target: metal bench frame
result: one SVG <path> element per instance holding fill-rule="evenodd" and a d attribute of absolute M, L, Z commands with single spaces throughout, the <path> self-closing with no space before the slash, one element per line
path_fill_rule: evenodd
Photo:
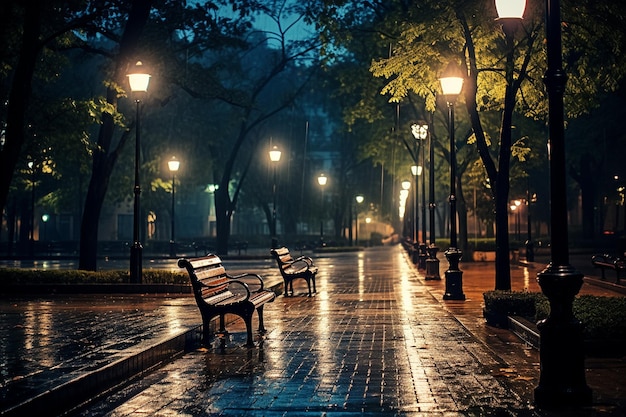
<path fill-rule="evenodd" d="M 314 264 L 311 258 L 307 256 L 301 256 L 294 259 L 289 252 L 289 249 L 285 247 L 273 249 L 269 250 L 276 261 L 284 281 L 284 295 L 288 296 L 290 290 L 293 296 L 293 280 L 298 279 L 303 279 L 307 282 L 308 290 L 308 295 L 312 296 L 311 283 L 313 287 L 313 292 L 317 293 L 315 280 L 318 269 Z"/>
<path fill-rule="evenodd" d="M 211 338 L 210 323 L 212 319 L 219 316 L 219 333 L 226 333 L 225 324 L 225 314 L 233 314 L 242 318 L 246 324 L 247 336 L 247 346 L 254 346 L 252 331 L 252 317 L 255 310 L 258 312 L 259 332 L 264 334 L 263 312 L 264 304 L 274 301 L 276 294 L 272 291 L 264 289 L 263 279 L 258 274 L 248 273 L 232 276 L 226 272 L 221 260 L 217 255 L 210 255 L 205 257 L 178 260 L 178 267 L 186 269 L 189 275 L 195 299 L 201 314 L 203 325 L 203 343 L 208 344 Z"/>

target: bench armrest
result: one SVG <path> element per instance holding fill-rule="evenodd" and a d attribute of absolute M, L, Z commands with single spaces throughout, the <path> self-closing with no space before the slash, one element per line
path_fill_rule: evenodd
<path fill-rule="evenodd" d="M 301 261 L 306 263 L 310 266 L 314 265 L 313 264 L 313 259 L 307 256 L 300 256 L 295 259 L 294 258 L 294 263 L 297 262 Z"/>
<path fill-rule="evenodd" d="M 229 281 L 229 290 L 233 293 L 238 295 L 245 296 L 245 299 L 242 301 L 246 301 L 250 298 L 251 292 L 249 287 L 245 282 L 235 279 Z M 237 287 L 235 288 L 230 288 L 232 287 Z"/>
<path fill-rule="evenodd" d="M 304 258 L 299 258 L 294 260 L 292 263 L 284 265 L 284 269 L 292 268 L 297 269 L 305 268 L 307 270 L 312 269 L 310 268 L 314 267 L 313 263 L 310 259 L 310 258 L 302 257 Z"/>
<path fill-rule="evenodd" d="M 264 283 L 262 278 L 260 275 L 253 273 L 246 273 L 234 276 L 227 274 L 228 278 L 234 281 L 239 281 L 246 284 L 246 285 L 251 292 L 258 292 L 264 289 Z"/>

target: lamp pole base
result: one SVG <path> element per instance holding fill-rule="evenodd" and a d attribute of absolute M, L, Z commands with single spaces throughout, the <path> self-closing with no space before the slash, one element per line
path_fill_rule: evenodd
<path fill-rule="evenodd" d="M 445 293 L 443 297 L 444 300 L 457 300 L 464 301 L 466 298 L 462 286 L 462 272 L 459 268 L 459 263 L 462 256 L 462 250 L 455 248 L 450 248 L 444 253 L 449 263 L 449 268 L 445 273 Z"/>
<path fill-rule="evenodd" d="M 130 250 L 130 283 L 142 283 L 142 251 L 143 249 L 141 243 L 135 242 Z"/>
<path fill-rule="evenodd" d="M 435 246 L 430 246 L 426 249 L 428 253 L 428 259 L 425 260 L 426 266 L 425 280 L 441 280 L 441 277 L 439 273 L 440 263 L 439 259 L 437 257 L 437 253 L 439 248 Z"/>
<path fill-rule="evenodd" d="M 592 403 L 592 390 L 586 385 L 585 377 L 583 327 L 573 314 L 572 307 L 573 301 L 583 284 L 583 274 L 578 272 L 572 266 L 555 266 L 551 264 L 538 275 L 538 282 L 550 303 L 550 316 L 538 324 L 540 336 L 540 378 L 539 383 L 534 392 L 535 403 L 541 408 L 558 408 L 589 405 Z"/>

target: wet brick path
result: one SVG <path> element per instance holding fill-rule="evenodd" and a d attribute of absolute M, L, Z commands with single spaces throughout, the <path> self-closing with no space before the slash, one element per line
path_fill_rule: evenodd
<path fill-rule="evenodd" d="M 244 347 L 245 335 L 241 332 L 231 332 L 231 338 L 223 349 L 218 345 L 193 351 L 79 413 L 83 416 L 105 415 L 114 416 L 146 415 L 155 416 L 345 416 L 534 416 L 532 406 L 513 392 L 506 379 L 499 376 L 508 365 L 458 322 L 431 294 L 421 282 L 399 247 L 370 250 L 359 254 L 336 255 L 315 259 L 320 268 L 316 296 L 309 298 L 304 295 L 304 286 L 296 287 L 296 297 L 280 297 L 265 308 L 267 333 L 252 350 Z"/>
<path fill-rule="evenodd" d="M 0 410 L 71 380 L 152 346 L 155 340 L 171 338 L 197 326 L 197 308 L 190 297 L 170 298 L 159 297 L 106 295 L 98 296 L 58 296 L 40 298 L 13 297 L 0 299 Z"/>

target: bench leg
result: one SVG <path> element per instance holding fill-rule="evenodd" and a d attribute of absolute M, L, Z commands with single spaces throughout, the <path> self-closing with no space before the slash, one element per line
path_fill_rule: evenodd
<path fill-rule="evenodd" d="M 252 330 L 252 315 L 250 314 L 245 314 L 243 317 L 246 327 L 247 337 L 247 341 L 246 346 L 251 347 L 255 346 L 254 345 Z"/>
<path fill-rule="evenodd" d="M 263 312 L 264 306 L 262 305 L 257 307 L 257 312 L 259 324 L 259 328 L 258 329 L 260 333 L 265 333 L 266 331 L 265 326 L 264 328 Z"/>
<path fill-rule="evenodd" d="M 292 296 L 294 294 L 293 285 L 293 279 L 286 279 L 285 277 L 284 281 L 285 285 L 285 297 L 289 297 L 289 293 L 290 291 Z"/>
<path fill-rule="evenodd" d="M 225 314 L 220 314 L 220 324 L 219 331 L 221 332 L 225 332 Z"/>
<path fill-rule="evenodd" d="M 316 293 L 317 293 L 316 286 L 316 274 L 313 274 L 312 276 L 313 288 L 313 292 Z"/>

